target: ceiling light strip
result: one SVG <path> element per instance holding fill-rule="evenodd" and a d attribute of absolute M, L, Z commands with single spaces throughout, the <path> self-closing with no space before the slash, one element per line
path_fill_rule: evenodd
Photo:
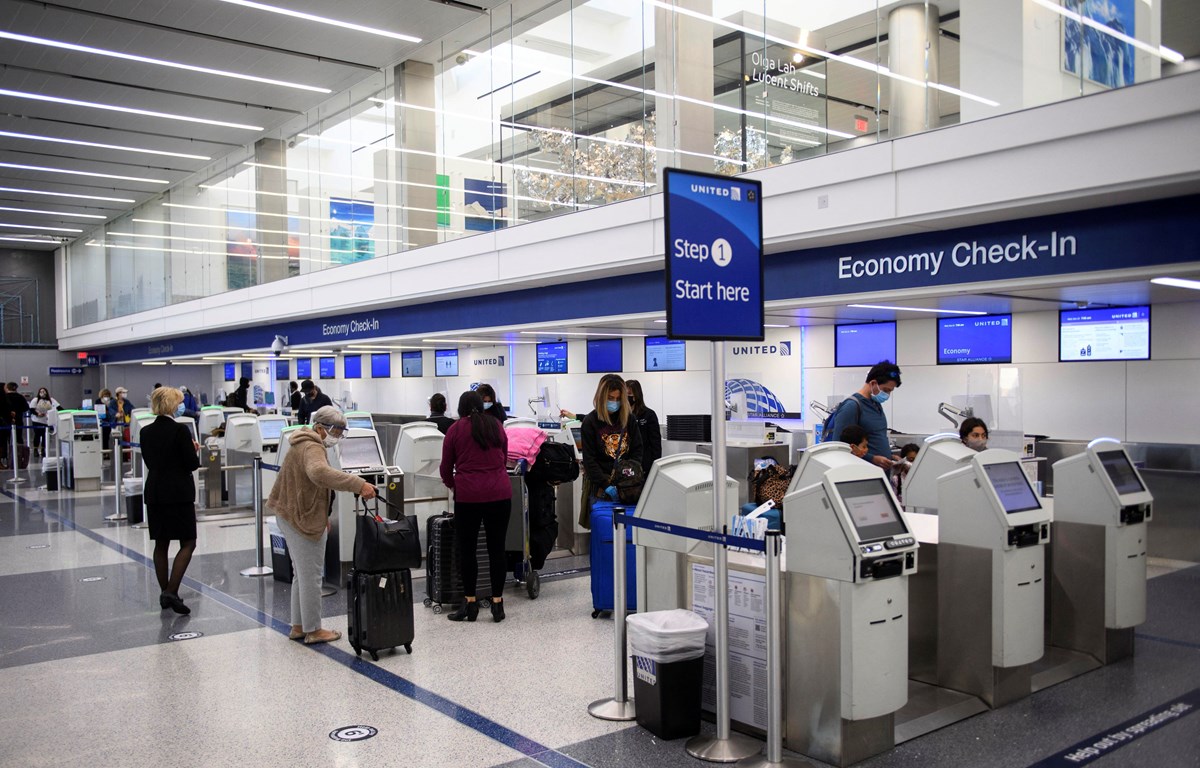
<path fill-rule="evenodd" d="M 0 168 L 4 168 L 71 175 L 76 175 L 95 178 L 100 178 L 156 184 L 170 184 L 169 180 L 135 177 L 66 169 L 0 162 Z"/>
<path fill-rule="evenodd" d="M 0 206 L 0 211 L 58 216 L 77 217 L 103 220 L 109 217 L 101 215 L 91 214 L 73 213 L 58 211 L 53 211 L 12 207 L 6 207 Z"/>
<path fill-rule="evenodd" d="M 1192 280 L 1180 278 L 1168 277 L 1159 277 L 1149 280 L 1153 284 L 1195 290 L 1200 290 L 1200 280 Z"/>
<path fill-rule="evenodd" d="M 922 308 L 884 305 L 856 304 L 852 304 L 848 307 L 855 308 L 887 310 L 910 312 L 916 312 L 981 316 L 989 314 L 988 312 L 982 311 L 975 311 L 957 310 L 934 308 Z"/>
<path fill-rule="evenodd" d="M 418 37 L 322 16 L 246 0 L 220 0 L 226 3 L 315 22 L 337 27 L 412 43 L 419 43 L 423 40 Z"/>
<path fill-rule="evenodd" d="M 133 204 L 137 201 L 133 199 L 88 195 L 71 193 L 53 192 L 49 191 L 7 187 L 0 187 L 0 193 L 5 192 L 12 192 L 16 193 L 71 198 L 72 199 L 82 199 Z"/>
<path fill-rule="evenodd" d="M 172 113 L 167 113 L 109 104 L 90 102 L 27 92 L 0 89 L 0 96 L 5 96 L 109 111 L 216 126 L 254 131 L 259 132 L 264 131 L 265 127 L 210 119 Z"/>
<path fill-rule="evenodd" d="M 208 161 L 212 159 L 211 156 L 174 152 L 93 142 L 29 134 L 7 131 L 0 131 L 0 137 L 5 137 L 89 147 L 156 155 Z"/>
<path fill-rule="evenodd" d="M 10 223 L 0 223 L 0 228 L 6 228 L 27 229 L 78 233 L 82 233 L 84 230 L 71 228 L 34 225 L 26 225 Z"/>

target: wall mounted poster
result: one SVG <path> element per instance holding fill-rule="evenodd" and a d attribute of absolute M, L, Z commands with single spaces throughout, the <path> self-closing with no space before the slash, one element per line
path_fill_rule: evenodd
<path fill-rule="evenodd" d="M 374 257 L 374 246 L 372 232 L 374 222 L 373 203 L 342 198 L 330 197 L 330 219 L 334 222 L 330 232 L 330 261 L 334 264 L 347 264 L 369 259 Z"/>
<path fill-rule="evenodd" d="M 1084 79 L 1112 89 L 1135 83 L 1134 62 L 1134 47 L 1115 36 L 1067 15 L 1063 24 L 1063 69 L 1070 74 L 1079 75 L 1081 66 Z M 1129 37 L 1136 37 L 1136 0 L 1063 0 L 1062 5 L 1074 14 Z"/>
<path fill-rule="evenodd" d="M 464 209 L 465 217 L 464 226 L 466 230 L 477 231 L 490 231 L 506 227 L 506 223 L 503 218 L 507 203 L 507 186 L 504 182 L 466 178 L 464 182 Z"/>
<path fill-rule="evenodd" d="M 234 290 L 249 287 L 257 283 L 257 274 L 256 265 L 258 252 L 254 237 L 256 215 L 252 212 L 244 211 L 226 210 L 226 256 L 227 290 Z"/>

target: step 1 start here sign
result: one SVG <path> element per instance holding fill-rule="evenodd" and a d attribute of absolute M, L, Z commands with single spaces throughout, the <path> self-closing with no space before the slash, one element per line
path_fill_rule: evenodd
<path fill-rule="evenodd" d="M 761 182 L 670 168 L 665 171 L 665 206 L 667 311 L 668 337 L 678 339 L 758 341 L 764 339 L 762 256 Z"/>

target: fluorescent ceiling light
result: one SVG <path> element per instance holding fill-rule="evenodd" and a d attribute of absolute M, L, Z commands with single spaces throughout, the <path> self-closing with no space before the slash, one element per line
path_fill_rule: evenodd
<path fill-rule="evenodd" d="M 84 231 L 80 229 L 47 226 L 14 224 L 10 223 L 0 223 L 0 228 L 11 228 L 56 231 L 77 233 L 81 233 Z"/>
<path fill-rule="evenodd" d="M 763 324 L 767 328 L 787 328 L 792 326 L 786 324 Z"/>
<path fill-rule="evenodd" d="M 315 354 L 336 354 L 335 350 L 315 349 L 292 349 L 292 353 Z"/>
<path fill-rule="evenodd" d="M 67 169 L 19 164 L 0 162 L 0 168 L 8 168 L 18 170 L 27 170 L 50 173 L 56 173 L 89 177 L 158 184 L 170 184 L 169 180 L 135 177 Z"/>
<path fill-rule="evenodd" d="M 989 314 L 988 312 L 978 311 L 955 310 L 931 308 L 921 308 L 883 305 L 852 304 L 848 307 L 857 308 L 875 309 L 914 312 L 921 312 L 945 314 L 950 314 L 973 315 L 980 316 Z"/>
<path fill-rule="evenodd" d="M 0 30 L 0 38 L 91 54 L 190 71 L 194 72 L 279 86 L 327 94 L 332 93 L 331 89 L 292 82 L 260 77 L 252 75 L 192 65 L 168 60 L 158 59 L 104 49 L 90 47 L 59 41 L 8 32 Z"/>
<path fill-rule="evenodd" d="M 94 219 L 106 219 L 106 216 L 93 214 L 71 213 L 67 212 L 9 207 L 0 206 L 0 211 L 4 211 L 48 215 L 89 218 Z"/>
<path fill-rule="evenodd" d="M 483 339 L 457 338 L 427 338 L 420 341 L 433 344 L 452 343 L 473 344 L 493 346 L 500 346 L 514 344 L 532 345 L 539 343 L 534 341 Z"/>
<path fill-rule="evenodd" d="M 220 0 L 226 3 L 288 16 L 356 31 L 390 38 L 406 42 L 417 43 L 422 42 L 421 38 L 332 18 L 320 16 L 289 9 L 246 0 Z"/>
<path fill-rule="evenodd" d="M 1200 281 L 1169 277 L 1158 277 L 1150 280 L 1151 283 L 1159 285 L 1196 290 L 1200 290 Z"/>
<path fill-rule="evenodd" d="M 291 218 L 322 223 L 345 224 L 346 222 L 340 220 L 284 213 L 284 214 L 256 211 L 254 215 L 287 219 Z M 218 207 L 193 205 L 173 203 L 163 203 L 163 207 L 196 210 L 206 210 L 224 213 L 232 209 Z M 402 230 L 414 231 L 437 232 L 459 235 L 465 234 L 464 232 L 442 228 L 427 228 L 404 226 Z M 318 236 L 326 236 L 322 233 L 317 233 Z M 256 166 L 259 164 L 247 163 L 247 164 Z M 275 166 L 262 166 L 266 168 Z"/>
<path fill-rule="evenodd" d="M 410 351 L 415 350 L 432 350 L 436 347 L 410 345 L 398 346 L 376 345 L 352 345 L 347 347 L 347 350 L 367 352 L 372 351 L 376 351 L 381 352 L 385 351 L 402 350 Z"/>
<path fill-rule="evenodd" d="M 1180 53 L 1163 45 L 1155 46 L 1151 45 L 1107 26 L 1101 22 L 1080 14 L 1048 0 L 1033 0 L 1036 4 L 1104 34 L 1108 35 L 1141 50 L 1161 58 L 1173 64 L 1181 64 L 1186 58 Z"/>
<path fill-rule="evenodd" d="M 549 330 L 545 331 L 521 331 L 521 334 L 526 335 L 548 336 L 555 337 L 581 337 L 604 338 L 645 338 L 647 334 L 623 333 L 602 333 L 580 332 L 561 332 Z"/>
<path fill-rule="evenodd" d="M 212 160 L 209 156 L 149 149 L 61 138 L 5 131 L 0 131 L 0 136 L 29 140 L 115 150 L 199 160 Z"/>
<path fill-rule="evenodd" d="M 40 237 L 36 236 L 25 237 L 7 236 L 0 236 L 0 241 L 45 244 L 60 244 L 64 241 L 60 238 L 54 238 L 50 236 L 44 236 Z"/>
<path fill-rule="evenodd" d="M 135 199 L 120 198 L 56 192 L 20 188 L 0 187 L 0 192 L 12 192 L 24 194 L 33 194 L 38 195 L 102 201 L 126 203 L 136 203 Z"/>
<path fill-rule="evenodd" d="M 174 366 L 202 366 L 209 367 L 211 364 L 202 360 L 174 360 L 170 362 Z"/>
<path fill-rule="evenodd" d="M 33 93 L 4 89 L 0 89 L 0 96 L 6 96 L 111 111 L 172 120 L 248 130 L 259 132 L 264 131 L 264 127 L 169 113 L 159 112 L 129 107 L 84 101 Z"/>
<path fill-rule="evenodd" d="M 163 361 L 143 361 L 140 365 L 147 366 L 163 366 L 167 365 L 167 362 Z"/>

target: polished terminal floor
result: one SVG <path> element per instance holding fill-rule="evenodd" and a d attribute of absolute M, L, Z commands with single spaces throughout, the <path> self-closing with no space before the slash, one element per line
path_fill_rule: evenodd
<path fill-rule="evenodd" d="M 290 587 L 270 579 L 242 577 L 238 570 L 254 564 L 252 521 L 233 519 L 201 523 L 198 548 L 182 594 L 192 608 L 190 617 L 159 610 L 146 531 L 104 521 L 115 509 L 112 492 L 78 493 L 40 491 L 41 474 L 28 474 L 29 482 L 0 489 L 0 746 L 1 766 L 497 766 L 698 766 L 678 741 L 663 742 L 633 724 L 597 721 L 586 712 L 588 702 L 611 695 L 612 623 L 592 618 L 586 558 L 562 557 L 548 566 L 537 601 L 509 591 L 505 623 L 453 624 L 417 603 L 414 652 L 357 658 L 346 642 L 308 647 L 286 639 Z M 1162 561 L 1151 570 L 1148 621 L 1137 630 L 1136 657 L 1068 681 L 1008 707 L 982 714 L 900 746 L 861 765 L 895 767 L 1072 765 L 1060 752 L 1103 736 L 1200 689 L 1200 566 Z M 1106 766 L 1200 766 L 1200 715 L 1184 715 L 1085 764 Z M 345 630 L 345 589 L 323 600 L 327 626 Z M 364 740 L 334 740 L 334 731 L 369 725 L 377 734 Z M 414 592 L 423 595 L 424 581 L 416 578 Z"/>

